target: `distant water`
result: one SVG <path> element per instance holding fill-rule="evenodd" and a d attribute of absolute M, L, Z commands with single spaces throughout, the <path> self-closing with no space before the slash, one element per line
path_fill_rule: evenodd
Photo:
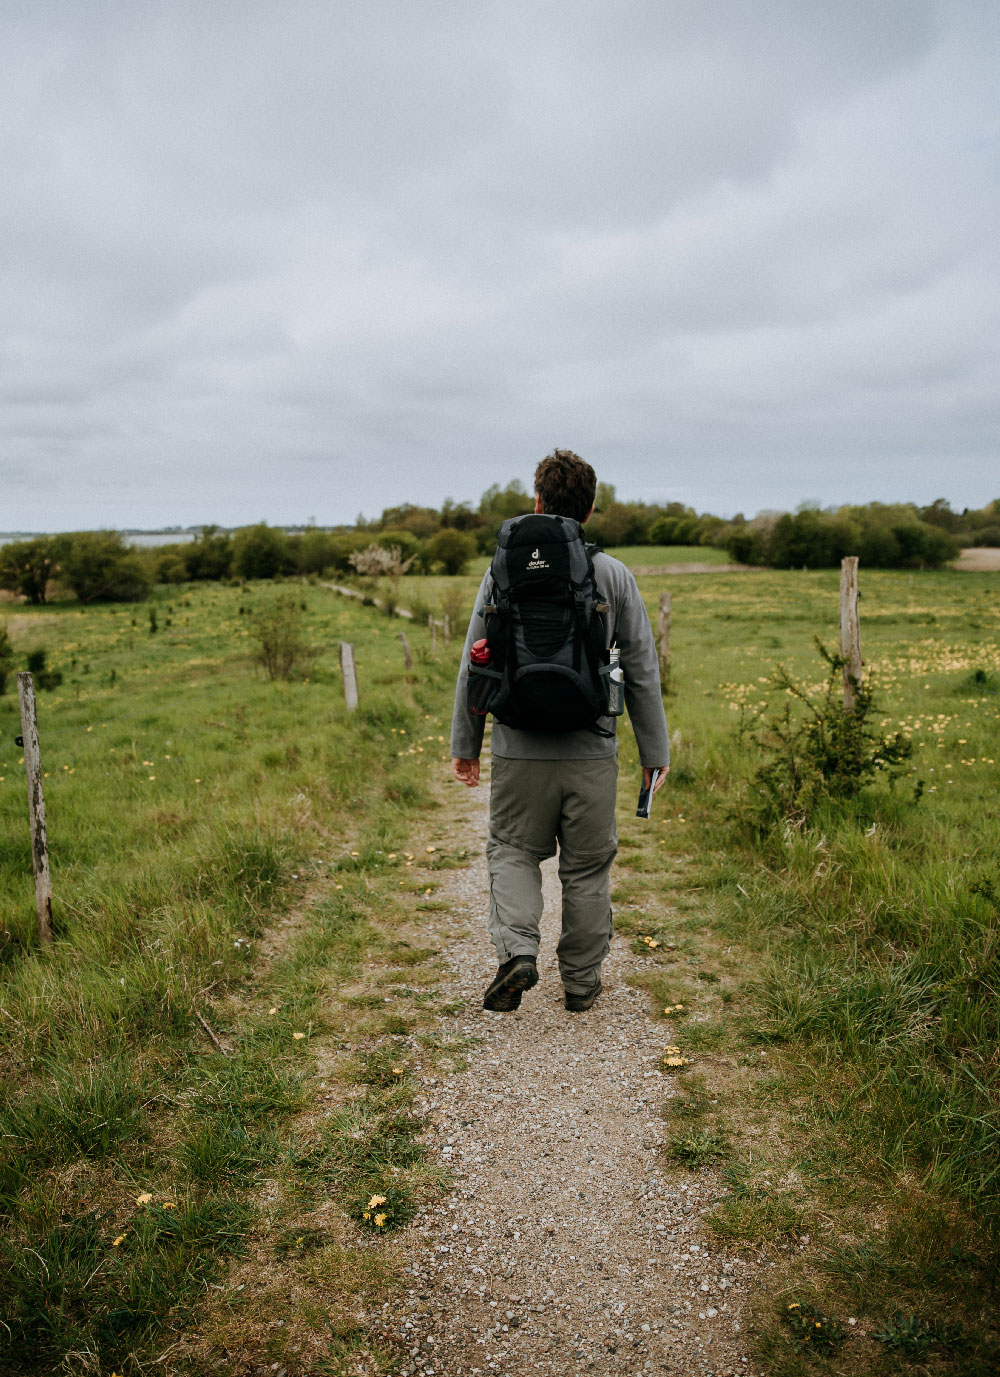
<path fill-rule="evenodd" d="M 137 533 L 123 533 L 127 542 L 132 545 L 147 548 L 182 543 L 188 543 L 195 539 L 195 532 L 139 532 Z"/>
<path fill-rule="evenodd" d="M 127 543 L 137 547 L 150 548 L 179 543 L 188 543 L 195 539 L 195 532 L 122 532 L 124 538 Z M 0 534 L 0 546 L 15 541 L 33 538 L 36 533 L 26 533 L 22 534 Z"/>

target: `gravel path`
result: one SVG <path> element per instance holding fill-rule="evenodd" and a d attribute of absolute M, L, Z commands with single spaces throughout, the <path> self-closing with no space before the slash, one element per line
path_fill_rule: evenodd
<path fill-rule="evenodd" d="M 554 860 L 545 866 L 545 905 L 539 981 L 515 1014 L 492 1014 L 481 1009 L 482 992 L 497 963 L 485 931 L 486 861 L 480 856 L 468 869 L 449 873 L 437 895 L 450 903 L 435 925 L 451 975 L 441 992 L 467 1003 L 454 1028 L 471 1040 L 468 1069 L 452 1075 L 427 1073 L 416 1108 L 429 1117 L 432 1152 L 451 1166 L 456 1188 L 419 1217 L 407 1234 L 407 1291 L 386 1327 L 405 1342 L 404 1373 L 459 1377 L 469 1374 L 706 1374 L 751 1374 L 755 1367 L 742 1351 L 739 1319 L 744 1263 L 724 1255 L 702 1223 L 719 1191 L 712 1175 L 664 1169 L 661 1152 L 665 1126 L 658 1112 L 672 1085 L 657 1069 L 668 1031 L 647 1015 L 647 996 L 630 988 L 622 978 L 632 958 L 625 943 L 617 938 L 604 969 L 605 992 L 590 1012 L 566 1013 L 554 950 L 558 931 L 559 889 Z M 482 852 L 485 834 L 487 787 L 449 799 L 454 842 Z"/>

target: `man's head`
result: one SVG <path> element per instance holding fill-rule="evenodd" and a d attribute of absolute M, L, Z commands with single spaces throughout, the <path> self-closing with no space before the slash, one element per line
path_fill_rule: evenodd
<path fill-rule="evenodd" d="M 592 467 L 572 451 L 556 449 L 538 464 L 534 478 L 534 488 L 537 500 L 536 508 L 547 514 L 569 517 L 581 522 L 586 521 L 593 509 L 597 483 L 596 474 Z"/>

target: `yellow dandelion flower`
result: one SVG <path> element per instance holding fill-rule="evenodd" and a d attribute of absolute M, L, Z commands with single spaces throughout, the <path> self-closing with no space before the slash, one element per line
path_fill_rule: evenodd
<path fill-rule="evenodd" d="M 162 1208 L 166 1210 L 169 1209 L 176 1209 L 177 1205 L 176 1202 L 169 1200 L 162 1200 Z"/>
<path fill-rule="evenodd" d="M 277 1012 L 277 1007 L 273 1007 L 268 1010 L 269 1016 L 274 1016 Z"/>
<path fill-rule="evenodd" d="M 373 1210 L 378 1206 L 387 1203 L 387 1198 L 383 1195 L 376 1194 L 372 1196 L 369 1202 L 368 1209 Z"/>
<path fill-rule="evenodd" d="M 404 1074 L 404 1068 L 400 1067 L 392 1067 L 392 1075 L 400 1076 Z"/>
<path fill-rule="evenodd" d="M 386 1215 L 384 1212 L 375 1214 L 374 1221 L 377 1227 L 383 1227 L 386 1221 Z"/>
<path fill-rule="evenodd" d="M 292 1034 L 294 1040 L 301 1040 L 306 1036 L 304 1032 L 297 1031 Z"/>
<path fill-rule="evenodd" d="M 426 853 L 430 854 L 435 852 L 437 848 L 434 846 L 427 846 L 425 849 Z"/>
<path fill-rule="evenodd" d="M 366 1220 L 371 1220 L 371 1215 L 370 1211 L 365 1211 L 363 1214 L 363 1218 Z"/>
<path fill-rule="evenodd" d="M 685 1057 L 672 1055 L 664 1058 L 664 1065 L 676 1068 L 682 1067 L 690 1064 L 690 1059 Z"/>
<path fill-rule="evenodd" d="M 126 1236 L 125 1234 L 121 1234 L 113 1240 L 112 1246 L 117 1249 L 125 1240 Z"/>
<path fill-rule="evenodd" d="M 153 1195 L 149 1192 L 145 1192 L 136 1197 L 136 1205 L 142 1205 L 150 1203 L 153 1199 Z"/>

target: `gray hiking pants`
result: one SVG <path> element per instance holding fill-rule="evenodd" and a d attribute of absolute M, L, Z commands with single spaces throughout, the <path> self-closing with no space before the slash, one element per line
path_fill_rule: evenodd
<path fill-rule="evenodd" d="M 540 862 L 558 852 L 562 899 L 562 932 L 556 951 L 563 983 L 570 993 L 587 993 L 597 981 L 611 941 L 610 871 L 617 849 L 615 814 L 618 763 L 614 756 L 572 760 L 532 760 L 493 756 L 490 819 L 486 852 L 490 883 L 489 931 L 501 964 L 516 955 L 537 955 L 543 906 Z"/>

